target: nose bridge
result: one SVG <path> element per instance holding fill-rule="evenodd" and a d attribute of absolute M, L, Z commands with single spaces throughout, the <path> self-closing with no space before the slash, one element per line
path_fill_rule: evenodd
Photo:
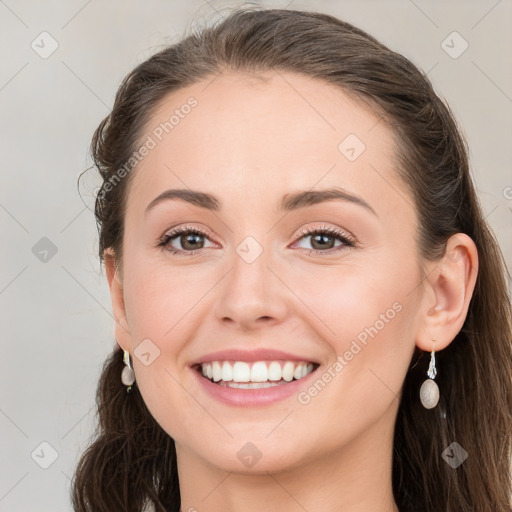
<path fill-rule="evenodd" d="M 267 267 L 271 264 L 272 256 L 268 247 L 263 247 L 263 240 L 261 243 L 252 236 L 247 236 L 235 248 L 232 260 L 231 285 L 229 291 L 243 303 L 247 304 L 254 303 L 264 303 L 270 286 L 269 279 L 270 272 Z"/>
<path fill-rule="evenodd" d="M 273 258 L 268 243 L 266 247 L 252 236 L 246 236 L 234 249 L 231 260 L 231 270 L 227 276 L 216 308 L 218 319 L 230 319 L 238 324 L 247 326 L 261 318 L 278 320 L 282 318 L 286 310 L 285 298 L 279 288 L 278 280 L 270 269 Z"/>

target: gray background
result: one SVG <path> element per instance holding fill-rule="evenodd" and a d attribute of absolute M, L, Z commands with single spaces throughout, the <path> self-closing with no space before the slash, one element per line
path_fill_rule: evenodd
<path fill-rule="evenodd" d="M 38 2 L 25 0 L 0 0 L 0 15 L 2 20 L 0 57 L 1 155 L 0 221 L 3 227 L 0 275 L 1 335 L 0 384 L 0 511 L 71 511 L 68 494 L 71 475 L 94 427 L 94 399 L 101 364 L 113 346 L 113 324 L 108 287 L 97 260 L 97 233 L 92 209 L 94 189 L 100 184 L 93 169 L 82 178 L 80 199 L 76 184 L 78 174 L 92 164 L 87 149 L 94 129 L 110 109 L 117 88 L 126 73 L 165 44 L 177 41 L 184 29 L 202 21 L 217 19 L 235 2 L 83 0 Z M 512 0 L 431 2 L 418 0 L 374 1 L 291 1 L 261 2 L 268 6 L 326 11 L 359 26 L 427 71 L 437 90 L 452 107 L 469 141 L 472 170 L 486 215 L 512 268 L 512 210 L 511 139 L 512 113 Z M 59 46 L 47 59 L 40 54 L 51 49 L 52 40 L 41 32 L 47 31 Z M 455 30 L 470 46 L 457 58 L 453 58 L 464 46 L 458 35 L 445 40 Z"/>

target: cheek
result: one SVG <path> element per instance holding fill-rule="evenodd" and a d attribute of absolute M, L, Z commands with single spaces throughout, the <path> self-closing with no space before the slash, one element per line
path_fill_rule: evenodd
<path fill-rule="evenodd" d="M 198 418 L 204 419 L 199 414 L 197 403 L 192 396 L 179 381 L 180 377 L 179 372 L 170 365 L 164 354 L 158 358 L 150 365 L 146 367 L 136 361 L 135 368 L 137 386 L 150 413 L 163 429 L 177 441 L 187 437 L 189 432 L 198 432 Z"/>
<path fill-rule="evenodd" d="M 130 281 L 125 285 L 126 309 L 134 345 L 141 336 L 158 340 L 179 340 L 183 328 L 187 323 L 187 315 L 204 293 L 204 279 L 200 279 L 193 270 L 174 267 L 167 263 L 164 258 L 156 262 L 150 259 L 145 260 L 141 257 L 132 259 L 126 266 L 126 275 L 130 277 Z"/>
<path fill-rule="evenodd" d="M 349 389 L 354 402 L 349 406 L 358 408 L 360 403 L 374 403 L 378 408 L 378 400 L 392 399 L 399 392 L 414 350 L 417 309 L 419 305 L 419 289 L 413 283 L 419 283 L 420 276 L 417 267 L 404 261 L 399 262 L 395 259 L 388 264 L 375 262 L 371 265 L 346 267 L 338 271 L 316 272 L 300 282 L 295 290 L 298 296 L 307 298 L 306 303 L 311 312 L 311 320 L 328 343 L 330 350 L 329 373 L 324 377 L 332 389 Z M 334 393 L 331 399 L 340 403 L 352 398 Z"/>
<path fill-rule="evenodd" d="M 317 418 L 315 423 L 326 426 L 318 432 L 318 443 L 327 432 L 333 445 L 343 445 L 387 414 L 396 414 L 402 385 L 414 350 L 413 322 L 414 308 L 405 302 L 405 296 L 399 296 L 399 300 L 390 303 L 388 294 L 383 294 L 380 301 L 374 294 L 372 301 L 361 302 L 349 301 L 342 301 L 342 309 L 338 310 L 338 320 L 333 316 L 330 322 L 337 334 L 326 338 L 333 350 L 332 359 L 323 367 L 309 387 L 303 389 L 297 398 L 299 406 L 295 418 L 307 423 L 309 417 Z"/>
<path fill-rule="evenodd" d="M 349 264 L 335 268 L 321 268 L 305 270 L 299 274 L 305 276 L 298 280 L 292 269 L 289 273 L 288 280 L 294 283 L 294 291 L 309 309 L 312 321 L 319 326 L 326 339 L 330 339 L 334 348 L 342 350 L 346 341 L 358 337 L 364 341 L 366 329 L 376 325 L 378 331 L 383 331 L 391 324 L 396 322 L 397 310 L 402 309 L 411 298 L 407 294 L 414 288 L 403 283 L 415 281 L 414 269 L 402 267 L 400 272 L 386 265 L 373 262 L 370 264 Z"/>

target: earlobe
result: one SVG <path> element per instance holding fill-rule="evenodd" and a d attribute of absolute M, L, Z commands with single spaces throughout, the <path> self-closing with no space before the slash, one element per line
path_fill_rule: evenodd
<path fill-rule="evenodd" d="M 104 253 L 104 260 L 106 273 L 110 292 L 112 307 L 115 324 L 114 329 L 114 334 L 117 342 L 123 350 L 131 350 L 130 342 L 131 340 L 125 305 L 123 284 L 116 263 L 115 255 L 111 249 L 106 249 Z"/>
<path fill-rule="evenodd" d="M 440 351 L 450 344 L 462 328 L 469 308 L 469 304 L 474 290 L 478 271 L 478 255 L 476 247 L 472 239 L 464 233 L 456 233 L 447 241 L 444 255 L 439 261 L 433 262 L 426 284 L 430 292 L 424 295 L 424 310 L 422 326 L 417 336 L 416 345 L 424 351 L 432 351 L 435 339 L 435 350 Z"/>

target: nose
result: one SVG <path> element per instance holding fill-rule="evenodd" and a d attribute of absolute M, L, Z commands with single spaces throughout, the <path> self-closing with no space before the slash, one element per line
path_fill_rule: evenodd
<path fill-rule="evenodd" d="M 256 329 L 280 323 L 285 319 L 288 310 L 287 305 L 286 288 L 277 276 L 278 272 L 272 267 L 268 251 L 264 251 L 253 261 L 247 259 L 235 252 L 232 260 L 233 264 L 231 270 L 222 281 L 220 296 L 215 307 L 216 317 L 220 322 L 244 330 Z"/>

